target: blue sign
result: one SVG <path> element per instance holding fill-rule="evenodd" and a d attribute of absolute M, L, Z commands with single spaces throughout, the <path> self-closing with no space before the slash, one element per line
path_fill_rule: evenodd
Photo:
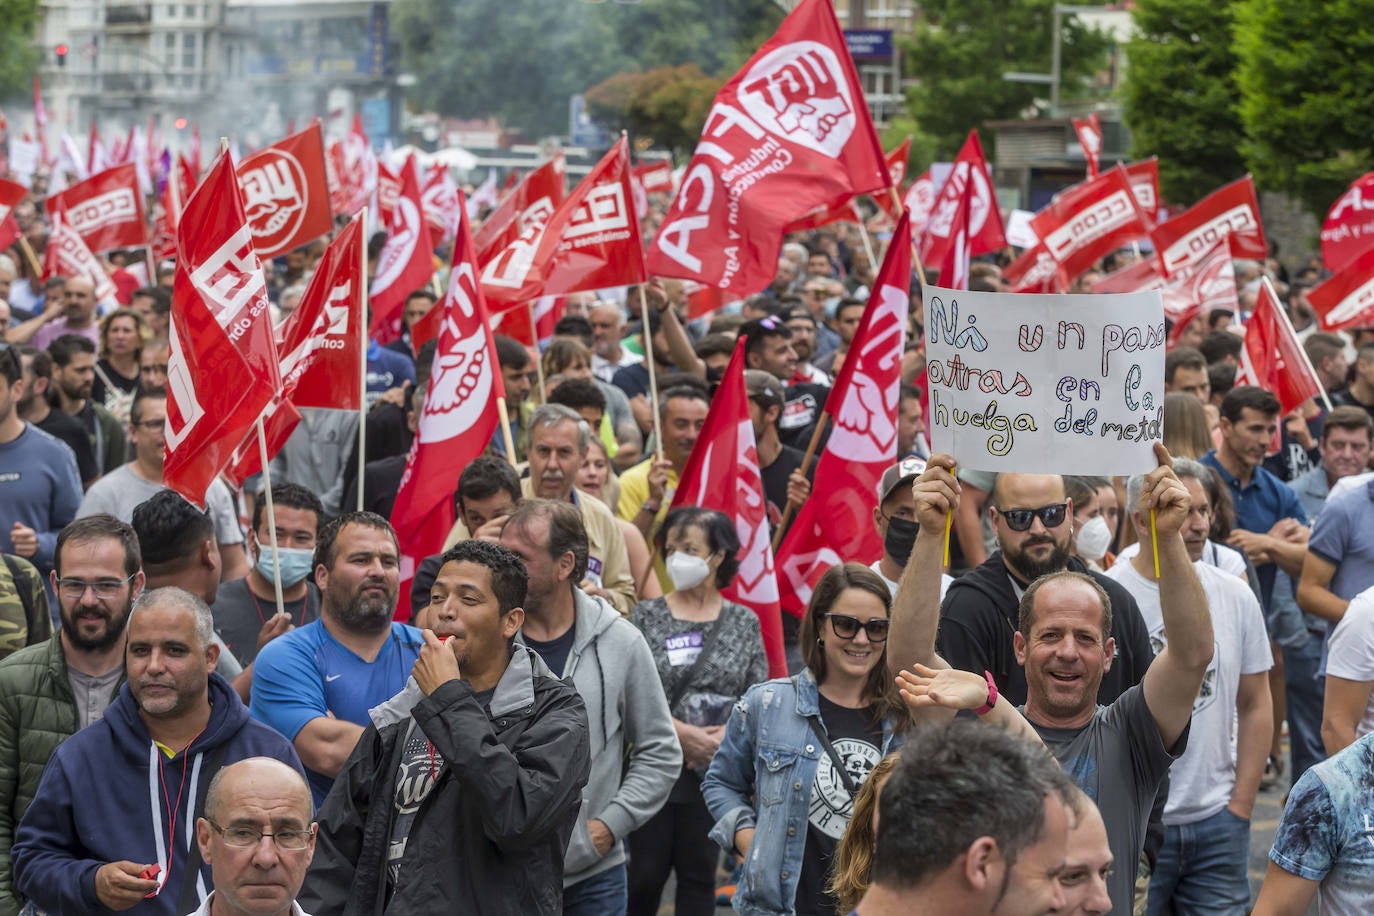
<path fill-rule="evenodd" d="M 893 56 L 893 31 L 880 29 L 844 29 L 844 35 L 848 49 L 854 60 L 890 60 Z"/>

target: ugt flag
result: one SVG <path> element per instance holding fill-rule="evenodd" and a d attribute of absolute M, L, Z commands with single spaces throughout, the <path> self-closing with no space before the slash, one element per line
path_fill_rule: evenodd
<path fill-rule="evenodd" d="M 856 194 L 888 188 L 890 177 L 857 73 L 830 0 L 800 0 L 775 34 L 718 92 L 678 192 L 649 251 L 646 263 L 651 274 L 694 280 L 744 296 L 763 290 L 774 279 L 786 225 L 814 208 L 848 200 Z"/>

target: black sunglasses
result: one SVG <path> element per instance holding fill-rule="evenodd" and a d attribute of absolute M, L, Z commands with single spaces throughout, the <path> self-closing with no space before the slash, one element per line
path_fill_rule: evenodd
<path fill-rule="evenodd" d="M 1030 528 L 1034 520 L 1038 516 L 1045 527 L 1049 529 L 1056 528 L 1064 522 L 1067 514 L 1067 502 L 1033 509 L 1026 508 L 1004 509 L 999 507 L 998 511 L 1006 521 L 1008 527 L 1017 532 L 1023 532 Z"/>
<path fill-rule="evenodd" d="M 890 620 L 883 618 L 874 618 L 864 623 L 852 616 L 832 613 L 828 613 L 824 616 L 829 619 L 834 636 L 847 640 L 855 638 L 860 628 L 865 631 L 870 642 L 877 643 L 885 642 L 888 636 Z"/>

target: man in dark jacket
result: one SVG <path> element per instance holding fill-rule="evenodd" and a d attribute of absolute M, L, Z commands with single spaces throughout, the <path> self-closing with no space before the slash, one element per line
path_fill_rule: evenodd
<path fill-rule="evenodd" d="M 180 589 L 170 587 L 146 592 L 134 604 L 127 628 L 126 683 L 101 720 L 74 734 L 56 749 L 17 831 L 11 854 L 16 890 L 47 913 L 103 914 L 123 910 L 150 916 L 178 916 L 195 911 L 212 889 L 212 872 L 201 858 L 192 827 L 203 811 L 210 778 L 223 766 L 251 756 L 279 759 L 304 772 L 289 741 L 252 718 L 229 684 L 213 671 L 219 650 L 213 641 L 213 616 L 202 600 Z"/>
<path fill-rule="evenodd" d="M 1141 681 L 1153 658 L 1149 635 L 1133 596 L 1112 579 L 1086 570 L 1079 560 L 1069 556 L 1073 530 L 1073 506 L 1067 498 L 1060 475 L 998 474 L 991 496 L 990 513 L 1000 549 L 980 565 L 951 584 L 942 603 L 937 651 L 953 667 L 980 673 L 991 671 L 1000 693 L 1017 706 L 1027 701 L 1026 673 L 1016 661 L 1012 638 L 1018 626 L 1019 600 L 1026 588 L 1040 576 L 1066 569 L 1090 574 L 1110 597 L 1115 654 L 1098 690 L 1098 703 L 1108 706 L 1123 692 Z"/>
<path fill-rule="evenodd" d="M 524 620 L 527 574 L 519 558 L 501 546 L 469 539 L 448 550 L 431 590 L 431 630 L 404 691 L 371 712 L 373 720 L 338 777 L 321 810 L 315 856 L 298 903 L 315 916 L 374 916 L 378 914 L 446 913 L 557 916 L 562 912 L 563 862 L 591 765 L 584 701 L 573 687 L 557 679 L 534 652 L 513 641 Z"/>

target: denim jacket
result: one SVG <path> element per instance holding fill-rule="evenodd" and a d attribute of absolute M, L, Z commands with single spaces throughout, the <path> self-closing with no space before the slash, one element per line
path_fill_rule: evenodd
<path fill-rule="evenodd" d="M 754 686 L 736 703 L 721 743 L 702 785 L 703 795 L 715 823 L 709 836 L 728 852 L 734 851 L 734 837 L 737 830 L 753 827 L 756 831 L 732 905 L 742 916 L 790 916 L 793 910 L 807 833 L 812 788 L 819 759 L 827 752 L 808 725 L 808 717 L 819 715 L 818 687 L 811 671 L 805 670 L 791 678 L 771 680 Z M 884 721 L 883 755 L 894 749 L 892 721 Z"/>

